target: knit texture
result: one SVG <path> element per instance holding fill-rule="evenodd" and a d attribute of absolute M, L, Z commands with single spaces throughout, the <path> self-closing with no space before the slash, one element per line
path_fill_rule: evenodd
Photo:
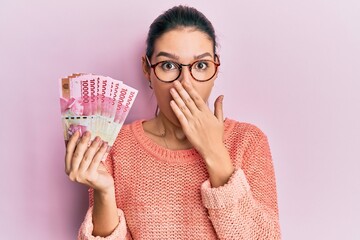
<path fill-rule="evenodd" d="M 280 239 L 280 231 L 275 177 L 273 165 L 267 137 L 261 130 L 252 124 L 240 123 L 226 118 L 224 122 L 224 140 L 234 166 L 236 170 L 225 185 L 215 188 L 211 187 L 204 161 L 195 149 L 179 150 L 169 150 L 157 144 L 145 135 L 142 125 L 143 120 L 139 120 L 123 127 L 119 134 L 105 163 L 108 170 L 114 177 L 116 198 L 120 223 L 111 235 L 104 238 L 92 236 L 93 226 L 92 220 L 93 190 L 89 188 L 89 196 L 90 206 L 78 233 L 78 239 L 106 239 L 110 240 L 121 239 L 197 239 L 201 240 L 222 239 L 250 240 L 254 239 Z"/>

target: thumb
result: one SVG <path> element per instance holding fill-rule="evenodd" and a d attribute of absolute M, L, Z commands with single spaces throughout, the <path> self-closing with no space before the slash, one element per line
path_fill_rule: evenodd
<path fill-rule="evenodd" d="M 222 122 L 223 122 L 223 101 L 224 97 L 225 96 L 221 95 L 215 100 L 214 107 L 214 114 L 217 118 L 219 120 Z"/>

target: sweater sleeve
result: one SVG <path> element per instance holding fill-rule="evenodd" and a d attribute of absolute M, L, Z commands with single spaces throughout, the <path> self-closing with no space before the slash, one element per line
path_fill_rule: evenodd
<path fill-rule="evenodd" d="M 122 210 L 118 208 L 117 211 L 119 219 L 119 223 L 112 233 L 108 236 L 105 237 L 95 236 L 92 235 L 93 229 L 93 224 L 92 217 L 94 201 L 94 190 L 90 188 L 89 191 L 89 208 L 87 212 L 84 220 L 80 227 L 78 234 L 78 240 L 102 240 L 100 239 L 107 240 L 132 240 L 131 236 L 130 231 L 128 231 L 124 214 Z M 113 176 L 113 171 L 112 156 L 113 155 L 109 154 L 104 164 L 108 172 Z"/>
<path fill-rule="evenodd" d="M 242 169 L 238 167 L 225 185 L 217 188 L 211 188 L 209 179 L 203 183 L 201 187 L 201 193 L 204 206 L 208 209 L 209 217 L 220 240 L 237 239 L 251 240 L 254 239 L 281 239 L 280 229 L 278 213 L 277 197 L 274 170 L 269 146 L 266 135 L 261 135 L 259 141 L 254 144 L 248 157 L 244 157 Z"/>
<path fill-rule="evenodd" d="M 93 207 L 91 206 L 88 210 L 86 214 L 85 219 L 82 224 L 79 231 L 78 235 L 78 239 L 81 240 L 102 240 L 100 239 L 109 240 L 131 240 L 131 235 L 127 234 L 126 223 L 124 215 L 121 209 L 117 209 L 119 218 L 120 221 L 118 225 L 110 235 L 106 237 L 94 236 L 92 234 L 93 231 L 92 214 Z"/>

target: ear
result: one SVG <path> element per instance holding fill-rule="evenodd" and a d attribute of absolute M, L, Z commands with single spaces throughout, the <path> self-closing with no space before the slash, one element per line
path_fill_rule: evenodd
<path fill-rule="evenodd" d="M 150 80 L 150 65 L 149 67 L 146 57 L 144 56 L 146 55 L 142 56 L 142 67 L 143 73 L 145 77 L 149 82 Z"/>
<path fill-rule="evenodd" d="M 220 58 L 218 54 L 215 54 L 215 60 L 214 58 L 215 62 L 216 63 L 220 64 Z M 215 79 L 217 79 L 219 71 L 220 66 L 219 64 L 218 69 L 215 75 Z"/>
<path fill-rule="evenodd" d="M 215 54 L 215 56 L 214 60 L 216 63 L 220 63 L 220 58 L 219 54 Z"/>

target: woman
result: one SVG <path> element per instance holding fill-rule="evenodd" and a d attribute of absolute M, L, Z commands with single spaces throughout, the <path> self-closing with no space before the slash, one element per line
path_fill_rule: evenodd
<path fill-rule="evenodd" d="M 223 118 L 222 104 L 223 96 L 218 97 L 215 102 L 215 112 L 211 112 L 206 104 L 215 81 L 220 63 L 219 58 L 216 54 L 216 41 L 213 27 L 203 14 L 191 7 L 177 6 L 160 15 L 152 24 L 148 34 L 146 55 L 142 58 L 144 75 L 157 100 L 159 110 L 155 118 L 146 121 L 139 120 L 123 127 L 105 163 L 100 163 L 107 146 L 97 137 L 88 148 L 90 133 L 85 134 L 79 141 L 79 133 L 74 134 L 67 145 L 66 164 L 66 171 L 70 179 L 90 187 L 90 206 L 79 232 L 79 239 L 102 239 L 97 236 L 109 239 L 279 239 L 280 235 L 275 178 L 267 137 L 255 126 Z"/>

